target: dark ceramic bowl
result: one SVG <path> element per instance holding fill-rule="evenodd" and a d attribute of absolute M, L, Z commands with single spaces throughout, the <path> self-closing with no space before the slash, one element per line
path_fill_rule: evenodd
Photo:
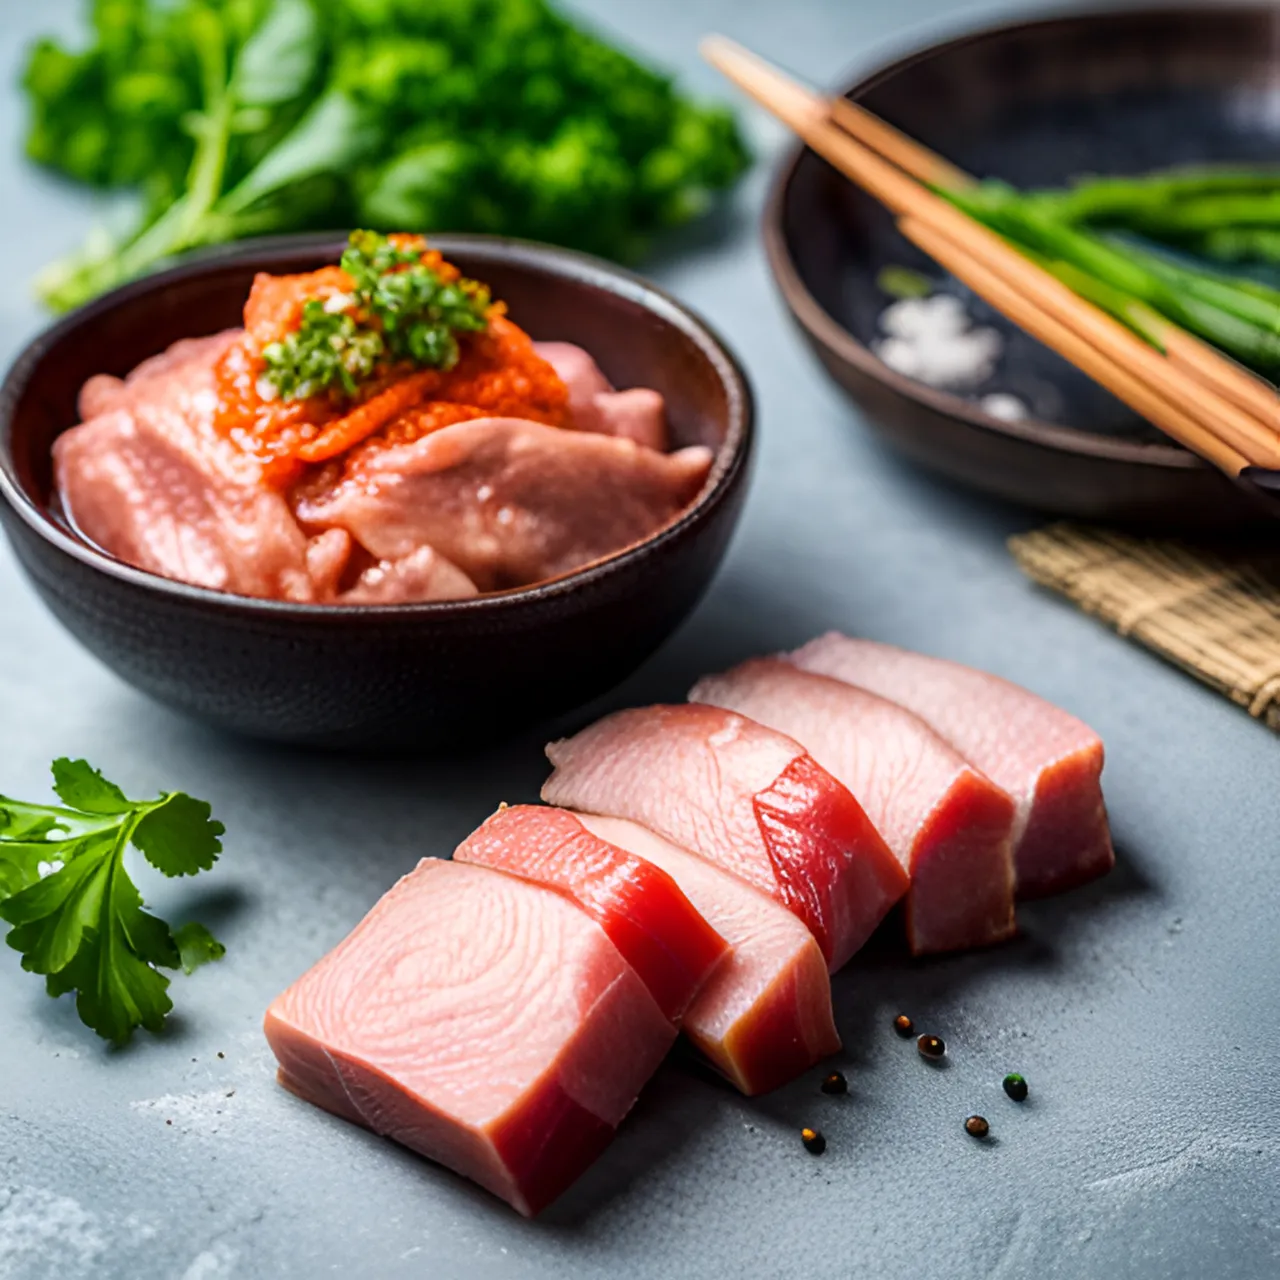
<path fill-rule="evenodd" d="M 1165 438 L 1074 368 L 969 295 L 971 316 L 1000 330 L 1005 341 L 1003 359 L 981 393 L 1008 392 L 1030 407 L 1030 416 L 1012 424 L 987 414 L 973 399 L 927 387 L 887 368 L 872 352 L 879 314 L 890 300 L 876 285 L 882 267 L 907 265 L 943 282 L 950 278 L 897 234 L 889 214 L 809 150 L 796 148 L 776 177 L 764 224 L 772 270 L 793 315 L 826 368 L 864 411 L 868 421 L 894 449 L 941 474 L 981 490 L 1059 514 L 1181 528 L 1225 528 L 1259 520 L 1256 509 L 1220 474 Z M 1273 162 L 1279 158 L 1280 9 L 1217 6 L 1100 12 L 1000 27 L 925 48 L 856 82 L 846 94 L 969 171 L 1024 186 L 1059 184 L 1080 173 L 1130 173 L 1193 162 Z M 942 287 L 965 294 L 953 280 Z"/>
<path fill-rule="evenodd" d="M 466 273 L 487 281 L 533 337 L 577 342 L 590 350 L 615 385 L 646 385 L 664 393 L 676 444 L 711 446 L 717 456 L 706 488 L 679 520 L 644 542 L 551 583 L 464 601 L 378 607 L 296 605 L 227 595 L 170 581 L 127 566 L 78 539 L 58 517 L 52 491 L 50 446 L 58 434 L 75 423 L 77 389 L 93 372 L 123 373 L 178 338 L 206 334 L 237 324 L 254 272 L 303 272 L 338 259 L 343 241 L 330 236 L 263 241 L 222 250 L 110 293 L 52 327 L 21 353 L 0 390 L 0 515 L 22 566 L 53 613 L 98 657 L 137 688 L 206 722 L 260 738 L 330 747 L 435 749 L 492 736 L 583 703 L 620 680 L 654 649 L 692 608 L 714 575 L 741 507 L 752 449 L 752 396 L 736 359 L 700 319 L 642 279 L 603 262 L 554 248 L 477 236 L 439 236 L 432 241 Z"/>

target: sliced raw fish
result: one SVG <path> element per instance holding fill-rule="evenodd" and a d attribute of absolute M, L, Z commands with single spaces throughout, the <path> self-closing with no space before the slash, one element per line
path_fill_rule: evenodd
<path fill-rule="evenodd" d="M 831 987 L 824 958 L 811 933 L 797 917 L 766 895 L 709 862 L 674 845 L 639 824 L 623 819 L 584 814 L 580 822 L 598 837 L 659 867 L 671 876 L 701 914 L 732 947 L 731 955 L 718 966 L 686 1012 L 681 1029 L 709 1061 L 744 1094 L 754 1095 L 780 1087 L 841 1047 L 832 1012 Z"/>
<path fill-rule="evenodd" d="M 176 373 L 191 372 L 201 367 L 210 367 L 239 338 L 240 330 L 230 329 L 209 336 L 177 340 L 163 351 L 144 360 L 123 378 L 101 373 L 89 378 L 79 391 L 78 406 L 81 419 L 86 420 L 116 409 L 127 407 L 149 393 L 148 381 Z"/>
<path fill-rule="evenodd" d="M 427 859 L 391 889 L 347 938 L 274 1001 L 266 1014 L 265 1032 L 280 1065 L 282 1082 L 305 1098 L 452 1168 L 531 1216 L 555 1199 L 601 1152 L 677 1034 L 642 982 L 595 921 L 558 893 L 487 868 Z"/>
<path fill-rule="evenodd" d="M 712 463 L 711 451 L 697 446 L 665 455 L 623 439 L 551 427 L 521 419 L 483 418 L 447 426 L 411 443 L 382 449 L 331 489 L 303 494 L 295 511 L 308 526 L 342 526 L 377 559 L 396 560 L 425 542 L 459 568 L 483 591 L 520 586 L 566 573 L 645 538 L 673 520 L 700 491 Z"/>
<path fill-rule="evenodd" d="M 354 586 L 341 594 L 337 602 L 343 604 L 378 605 L 462 599 L 477 596 L 478 590 L 468 577 L 432 548 L 424 545 L 396 560 L 379 562 L 363 571 Z M 345 537 L 345 531 L 331 530 L 327 533 L 343 532 Z"/>
<path fill-rule="evenodd" d="M 188 343 L 178 355 L 167 353 L 125 381 L 86 387 L 82 398 L 87 406 L 113 406 L 59 436 L 53 448 L 57 485 L 68 517 L 88 539 L 123 561 L 156 574 L 200 586 L 246 595 L 307 602 L 318 596 L 307 566 L 308 541 L 281 495 L 265 484 L 258 464 L 216 433 L 212 420 L 216 402 L 211 353 L 225 336 Z"/>
<path fill-rule="evenodd" d="M 855 684 L 901 704 L 921 717 L 973 764 L 1012 796 L 1019 809 L 1014 834 L 1014 862 L 1018 897 L 1037 897 L 1066 890 L 1108 872 L 1115 862 L 1100 780 L 1104 759 L 1103 745 L 1097 734 L 1079 720 L 1023 688 L 992 675 L 945 660 L 912 653 L 882 644 L 829 632 L 788 657 L 799 667 Z"/>
<path fill-rule="evenodd" d="M 330 529 L 309 539 L 305 554 L 307 570 L 319 597 L 323 599 L 335 595 L 349 563 L 353 547 L 350 537 L 344 530 Z"/>
<path fill-rule="evenodd" d="M 850 789 L 911 877 L 911 886 L 904 903 L 908 940 L 915 954 L 985 945 L 1006 939 L 1014 933 L 1012 835 L 1017 810 L 1010 796 L 973 767 L 919 717 L 895 703 L 835 679 L 806 672 L 779 658 L 751 660 L 722 675 L 705 678 L 694 687 L 689 699 L 730 709 L 797 739 L 821 765 Z"/>
<path fill-rule="evenodd" d="M 678 1024 L 689 1005 L 728 950 L 728 944 L 698 912 L 673 879 L 660 867 L 617 848 L 592 834 L 573 813 L 545 806 L 517 806 L 499 810 L 455 851 L 456 860 L 484 865 L 529 879 L 566 895 L 585 909 L 599 924 L 645 983 L 666 1016 Z"/>
<path fill-rule="evenodd" d="M 571 421 L 576 429 L 625 438 L 659 451 L 665 451 L 668 444 L 664 399 L 660 393 L 647 388 L 616 391 L 588 352 L 576 345 L 559 342 L 533 343 L 535 352 L 550 364 L 568 388 Z"/>
<path fill-rule="evenodd" d="M 856 951 L 908 886 L 908 878 L 853 796 L 794 740 L 733 713 L 701 704 L 630 709 L 610 715 L 569 739 L 550 744 L 546 751 L 555 769 L 541 792 L 547 803 L 634 820 L 747 881 L 795 913 L 812 931 L 832 971 Z"/>

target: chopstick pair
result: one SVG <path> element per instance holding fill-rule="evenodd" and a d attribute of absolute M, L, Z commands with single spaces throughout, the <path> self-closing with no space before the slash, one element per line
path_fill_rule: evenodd
<path fill-rule="evenodd" d="M 703 57 L 789 127 L 815 151 L 888 208 L 909 240 L 1015 323 L 1076 365 L 1157 427 L 1234 478 L 1280 481 L 1280 452 L 1280 398 L 1270 386 L 1181 328 L 1151 313 L 1150 322 L 1166 351 L 1160 352 L 931 189 L 932 185 L 957 191 L 974 184 L 974 179 L 855 103 L 816 95 L 724 36 L 710 36 L 701 43 Z"/>

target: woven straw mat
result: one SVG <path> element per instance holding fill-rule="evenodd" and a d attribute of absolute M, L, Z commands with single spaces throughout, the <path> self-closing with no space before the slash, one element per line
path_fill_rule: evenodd
<path fill-rule="evenodd" d="M 1170 660 L 1280 732 L 1280 546 L 1190 544 L 1175 540 L 1142 538 L 1099 528 L 1062 523 L 1011 538 L 1008 544 L 1020 567 L 1031 579 L 1063 595 L 1111 627 Z"/>

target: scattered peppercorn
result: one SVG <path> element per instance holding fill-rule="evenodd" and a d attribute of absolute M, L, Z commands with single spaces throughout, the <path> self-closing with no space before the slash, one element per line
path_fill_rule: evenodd
<path fill-rule="evenodd" d="M 847 1079 L 841 1071 L 833 1071 L 824 1078 L 820 1086 L 822 1093 L 830 1095 L 842 1095 L 848 1092 Z"/>
<path fill-rule="evenodd" d="M 1005 1092 L 1011 1099 L 1017 1102 L 1023 1102 L 1028 1097 L 1028 1086 L 1023 1076 L 1017 1073 L 1010 1073 L 1004 1077 L 1002 1084 Z"/>
<path fill-rule="evenodd" d="M 899 1035 L 905 1038 L 910 1036 L 914 1030 L 914 1025 L 912 1019 L 908 1016 L 904 1014 L 899 1014 L 894 1021 L 894 1028 Z"/>
<path fill-rule="evenodd" d="M 820 1155 L 824 1153 L 826 1148 L 826 1139 L 820 1131 L 810 1128 L 802 1128 L 801 1137 L 806 1150 L 813 1155 Z"/>
<path fill-rule="evenodd" d="M 979 1139 L 986 1138 L 989 1133 L 989 1123 L 985 1118 L 979 1115 L 972 1115 L 965 1120 L 964 1125 L 966 1132 L 972 1136 Z"/>
<path fill-rule="evenodd" d="M 935 1060 L 941 1059 L 945 1054 L 946 1050 L 944 1041 L 939 1037 L 934 1035 L 922 1034 L 917 1041 L 917 1047 L 920 1054 L 928 1059 Z"/>

